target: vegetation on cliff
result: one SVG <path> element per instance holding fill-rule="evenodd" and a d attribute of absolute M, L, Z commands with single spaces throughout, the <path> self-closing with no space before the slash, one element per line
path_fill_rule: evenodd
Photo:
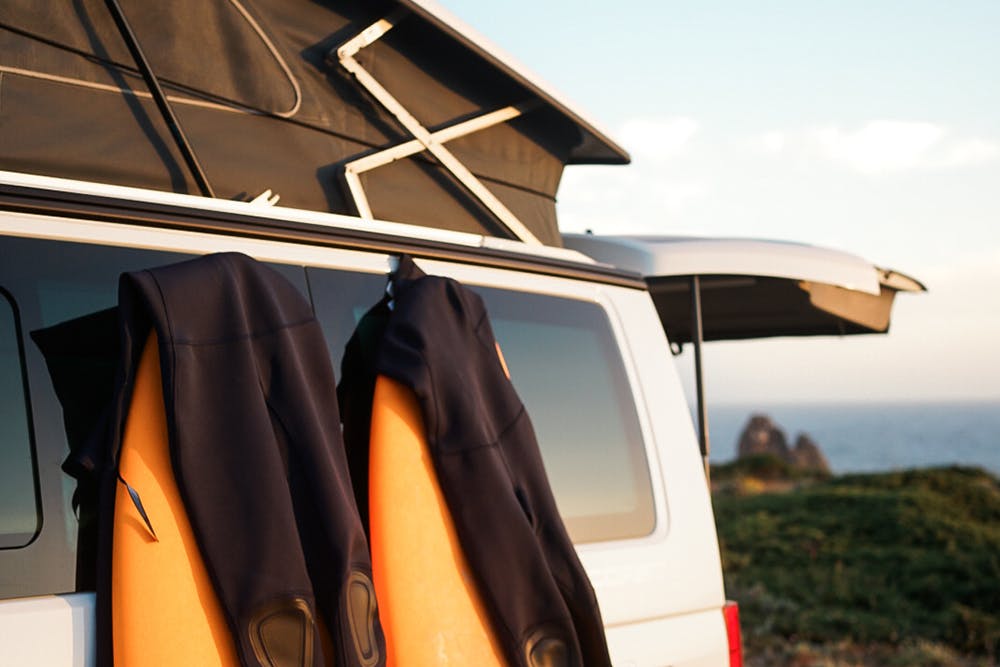
<path fill-rule="evenodd" d="M 749 664 L 849 665 L 888 664 L 987 665 L 1000 656 L 1000 480 L 981 469 L 954 467 L 828 478 L 790 470 L 780 460 L 752 457 L 713 470 L 714 500 L 728 594 L 740 603 Z"/>

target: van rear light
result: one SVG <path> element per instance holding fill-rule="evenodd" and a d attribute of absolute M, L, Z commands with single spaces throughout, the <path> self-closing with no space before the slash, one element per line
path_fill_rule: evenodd
<path fill-rule="evenodd" d="M 727 601 L 723 607 L 723 611 L 727 634 L 729 650 L 729 667 L 743 667 L 742 652 L 742 645 L 738 603 L 731 601 Z"/>

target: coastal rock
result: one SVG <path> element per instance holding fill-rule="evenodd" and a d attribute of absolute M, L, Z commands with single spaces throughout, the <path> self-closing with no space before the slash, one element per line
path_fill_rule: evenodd
<path fill-rule="evenodd" d="M 804 433 L 798 434 L 794 447 L 789 447 L 785 432 L 768 416 L 763 414 L 753 414 L 740 436 L 738 447 L 738 459 L 761 455 L 771 455 L 785 462 L 794 468 L 828 474 L 830 473 L 829 463 L 816 442 L 808 435 Z"/>
<path fill-rule="evenodd" d="M 770 454 L 789 462 L 790 452 L 785 434 L 768 415 L 754 414 L 740 436 L 738 448 L 738 458 L 745 458 L 750 456 Z"/>
<path fill-rule="evenodd" d="M 798 435 L 794 446 L 790 453 L 790 463 L 795 466 L 801 469 L 820 472 L 826 474 L 830 474 L 830 466 L 825 456 L 820 449 L 818 445 L 811 437 L 803 433 Z"/>

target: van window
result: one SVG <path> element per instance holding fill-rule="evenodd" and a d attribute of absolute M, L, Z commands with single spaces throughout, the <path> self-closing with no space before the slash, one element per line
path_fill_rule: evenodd
<path fill-rule="evenodd" d="M 363 315 L 384 296 L 387 279 L 385 275 L 365 274 L 340 270 L 307 268 L 314 309 L 323 330 L 336 376 L 339 382 L 340 370 L 345 346 Z"/>
<path fill-rule="evenodd" d="M 578 543 L 637 537 L 651 533 L 655 524 L 653 497 L 639 422 L 620 353 L 604 309 L 597 303 L 490 288 L 476 288 L 486 303 L 496 338 L 502 349 L 514 385 L 526 407 L 533 424 L 560 512 L 573 540 Z"/>
<path fill-rule="evenodd" d="M 95 522 L 85 503 L 74 507 L 76 481 L 59 469 L 72 447 L 85 441 L 92 432 L 113 389 L 118 350 L 117 314 L 110 309 L 116 305 L 120 274 L 190 259 L 190 254 L 37 239 L 0 237 L 0 283 L 17 306 L 13 316 L 11 306 L 0 297 L 0 504 L 0 547 L 25 543 L 41 527 L 35 540 L 19 549 L 0 549 L 0 598 L 89 590 L 94 584 L 96 541 Z M 27 373 L 32 419 L 28 421 L 22 375 L 12 317 L 19 318 L 24 364 Z M 270 265 L 288 278 L 304 295 L 308 294 L 302 266 Z M 34 425 L 34 445 L 37 451 L 37 494 L 41 514 L 36 514 L 36 494 L 26 424 Z"/>
<path fill-rule="evenodd" d="M 474 287 L 486 303 L 497 340 L 501 346 L 515 386 L 530 415 L 560 512 L 572 539 L 578 543 L 637 537 L 649 534 L 656 524 L 652 492 L 638 419 L 622 360 L 605 311 L 596 303 L 499 289 Z M 309 268 L 308 272 L 317 316 L 320 321 L 338 374 L 346 343 L 363 314 L 384 295 L 386 276 Z"/>
<path fill-rule="evenodd" d="M 24 363 L 30 389 L 31 422 L 37 458 L 37 496 L 40 509 L 38 525 L 27 529 L 32 532 L 40 528 L 37 537 L 23 548 L 0 550 L 0 598 L 70 592 L 93 587 L 94 526 L 84 506 L 74 508 L 72 500 L 77 489 L 75 480 L 59 469 L 73 444 L 85 440 L 97 423 L 114 381 L 118 336 L 115 315 L 108 309 L 116 305 L 119 274 L 124 272 L 186 259 L 186 255 L 48 240 L 0 237 L 0 283 L 17 305 Z M 8 509 L 10 486 L 7 476 L 15 476 L 9 462 L 16 454 L 6 447 L 0 457 L 0 493 L 4 506 L 4 522 L 14 514 Z M 5 337 L 4 314 L 0 314 L 1 363 L 10 364 L 10 344 Z M 36 510 L 35 489 L 28 498 L 22 490 L 18 514 Z M 22 377 L 20 371 L 8 372 L 6 366 L 0 375 L 8 405 L 11 379 Z M 84 317 L 85 326 L 54 330 L 55 326 Z M 27 414 L 23 393 L 19 398 L 22 427 Z M 5 416 L 1 427 L 7 441 L 12 422 Z M 31 474 L 17 473 L 18 479 L 34 481 Z M 17 462 L 24 469 L 23 444 Z M 78 556 L 84 564 L 78 573 Z"/>
<path fill-rule="evenodd" d="M 9 294 L 0 288 L 0 549 L 23 547 L 33 539 L 40 524 L 27 402 L 24 385 L 24 373 L 16 312 Z"/>

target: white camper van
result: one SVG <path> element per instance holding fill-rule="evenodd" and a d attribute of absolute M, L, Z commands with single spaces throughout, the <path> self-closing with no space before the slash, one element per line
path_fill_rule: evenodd
<path fill-rule="evenodd" d="M 164 30 L 152 5 L 115 16 L 98 3 L 42 9 L 43 2 L 13 0 L 0 9 L 4 46 L 0 60 L 4 104 L 0 111 L 0 462 L 0 665 L 89 667 L 95 664 L 94 531 L 74 509 L 75 483 L 59 469 L 71 446 L 86 435 L 97 406 L 64 401 L 32 333 L 114 306 L 119 274 L 218 251 L 240 251 L 276 268 L 310 300 L 323 328 L 335 369 L 360 314 L 380 297 L 396 255 L 408 252 L 426 272 L 453 277 L 482 294 L 516 388 L 532 417 L 559 509 L 597 594 L 614 664 L 624 667 L 740 665 L 739 623 L 735 605 L 727 604 L 703 456 L 671 355 L 671 343 L 782 333 L 856 333 L 886 330 L 892 294 L 920 285 L 841 253 L 775 244 L 559 236 L 553 197 L 563 166 L 581 163 L 626 163 L 629 156 L 587 119 L 471 31 L 429 2 L 254 2 L 186 0 L 175 7 L 188 20 Z M 711 297 L 750 285 L 767 288 L 759 305 L 783 295 L 794 308 L 784 316 L 709 309 Z M 106 341 L 96 338 L 62 361 L 95 382 L 108 376 Z M 228 22 L 222 29 L 185 34 L 208 21 Z"/>
<path fill-rule="evenodd" d="M 692 276 L 702 275 L 708 291 L 784 282 L 790 294 L 808 301 L 817 291 L 830 290 L 852 299 L 884 300 L 900 289 L 919 289 L 914 283 L 845 254 L 802 246 L 733 241 L 575 238 L 568 241 L 608 260 L 615 249 L 633 253 L 621 263 L 652 272 L 648 281 L 573 250 L 538 247 L 466 234 L 296 210 L 3 172 L 0 177 L 4 208 L 0 216 L 0 361 L 3 365 L 0 542 L 0 660 L 4 665 L 93 665 L 94 596 L 76 568 L 87 556 L 72 501 L 73 483 L 59 470 L 74 429 L 31 336 L 33 331 L 115 305 L 118 274 L 216 251 L 240 251 L 273 265 L 311 298 L 336 361 L 361 312 L 380 297 L 395 253 L 409 251 L 427 272 L 454 277 L 483 294 L 516 387 L 532 416 L 559 507 L 598 596 L 616 665 L 731 665 L 731 646 L 739 647 L 739 625 L 726 600 L 708 486 L 696 435 L 668 343 L 670 309 L 657 295 L 672 277 L 681 291 Z M 776 333 L 822 322 L 841 327 L 862 327 L 871 310 L 840 312 L 815 306 L 783 321 L 773 318 Z M 713 311 L 704 318 L 712 338 L 727 324 L 729 335 L 764 335 L 759 319 L 744 312 L 721 317 Z M 720 264 L 704 255 L 714 247 L 739 250 Z M 94 373 L 99 350 L 78 360 L 81 373 Z M 690 332 L 678 321 L 679 341 Z"/>

